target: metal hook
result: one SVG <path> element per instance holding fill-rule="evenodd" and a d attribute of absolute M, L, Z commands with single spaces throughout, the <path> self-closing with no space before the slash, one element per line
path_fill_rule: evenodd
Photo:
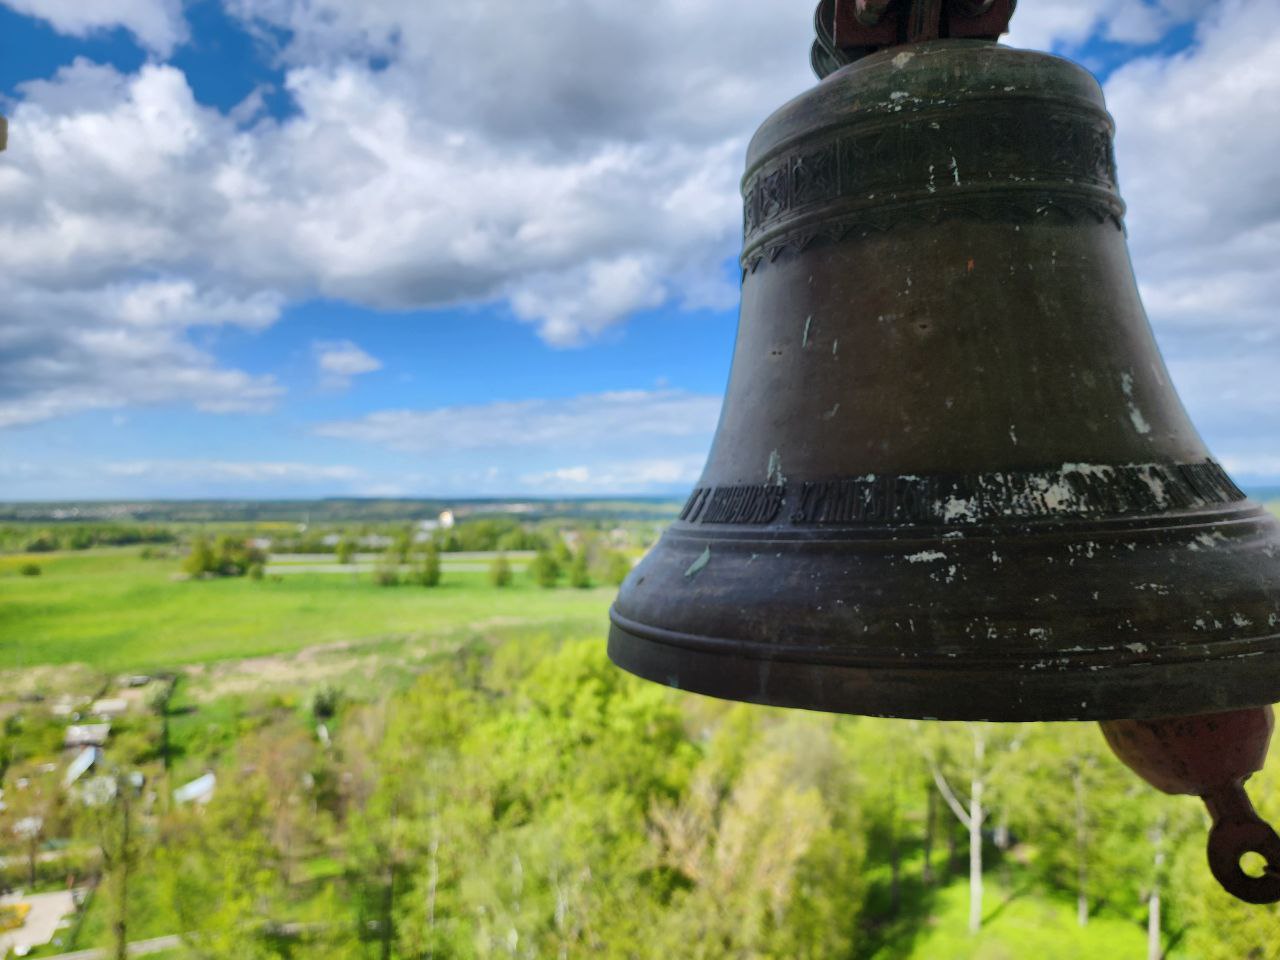
<path fill-rule="evenodd" d="M 1211 872 L 1227 892 L 1246 902 L 1257 904 L 1280 902 L 1280 835 L 1256 813 L 1241 783 L 1238 782 L 1202 797 L 1214 822 L 1208 838 L 1208 859 Z M 1245 853 L 1257 853 L 1265 859 L 1266 867 L 1262 875 L 1255 877 L 1245 872 L 1240 862 Z"/>

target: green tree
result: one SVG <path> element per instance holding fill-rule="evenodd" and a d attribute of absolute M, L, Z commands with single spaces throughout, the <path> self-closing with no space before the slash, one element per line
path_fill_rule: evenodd
<path fill-rule="evenodd" d="M 183 561 L 182 568 L 184 572 L 191 576 L 196 577 L 213 572 L 216 564 L 214 552 L 210 547 L 208 539 L 202 535 L 198 535 L 192 542 L 191 549 Z"/>
<path fill-rule="evenodd" d="M 262 936 L 263 923 L 271 921 L 281 897 L 275 851 L 268 840 L 267 801 L 263 784 L 254 777 L 218 793 L 205 811 L 181 809 L 168 819 L 154 855 L 164 900 L 189 953 L 200 960 L 267 960 L 276 954 Z"/>
<path fill-rule="evenodd" d="M 156 682 L 155 688 L 147 698 L 147 706 L 160 722 L 159 752 L 164 772 L 168 772 L 170 765 L 170 708 L 176 687 L 176 679 L 161 677 Z"/>
<path fill-rule="evenodd" d="M 346 565 L 354 563 L 356 553 L 356 544 L 354 540 L 348 536 L 343 535 L 336 544 L 335 549 L 335 557 L 338 563 Z"/>
<path fill-rule="evenodd" d="M 864 870 L 863 831 L 857 810 L 847 799 L 858 794 L 854 768 L 838 742 L 835 718 L 796 716 L 773 722 L 729 708 L 740 720 L 720 727 L 687 790 L 677 801 L 657 800 L 650 814 L 662 863 L 678 878 L 666 920 L 656 932 L 661 944 L 654 954 L 705 957 L 833 957 L 850 955 L 855 941 Z"/>
<path fill-rule="evenodd" d="M 573 552 L 568 543 L 562 535 L 555 538 L 551 552 L 557 564 L 562 568 L 569 566 L 572 562 L 573 558 Z"/>
<path fill-rule="evenodd" d="M 569 568 L 569 582 L 572 587 L 579 588 L 588 588 L 592 586 L 588 565 L 587 553 L 585 548 L 575 553 Z"/>
<path fill-rule="evenodd" d="M 604 559 L 602 577 L 606 583 L 615 586 L 620 586 L 630 572 L 632 565 L 626 554 L 616 550 L 607 552 Z"/>
<path fill-rule="evenodd" d="M 373 573 L 373 580 L 377 585 L 387 587 L 400 585 L 401 581 L 398 559 L 393 552 L 389 550 L 383 553 L 376 564 Z"/>
<path fill-rule="evenodd" d="M 426 545 L 414 575 L 414 582 L 424 587 L 434 587 L 439 585 L 442 575 L 440 553 L 435 543 L 431 542 Z"/>
<path fill-rule="evenodd" d="M 37 764 L 30 763 L 24 767 L 12 771 L 9 780 L 15 787 L 6 789 L 4 799 L 4 831 L 16 844 L 27 867 L 26 885 L 33 888 L 36 884 L 39 852 L 46 839 L 57 836 L 56 825 L 61 819 L 62 794 L 55 779 L 43 772 Z"/>
<path fill-rule="evenodd" d="M 1152 791 L 1142 789 L 1134 776 L 1113 757 L 1095 724 L 1056 724 L 1028 727 L 1016 762 L 1009 769 L 1003 804 L 1038 850 L 1034 865 L 1046 887 L 1068 889 L 1076 898 L 1078 925 L 1085 926 L 1095 905 L 1110 903 L 1125 910 L 1144 898 L 1151 854 L 1144 837 L 1154 826 L 1152 813 L 1160 798 Z"/>
<path fill-rule="evenodd" d="M 996 724 L 973 722 L 964 724 L 947 723 L 931 724 L 920 739 L 931 774 L 940 795 L 967 833 L 969 849 L 969 933 L 976 934 L 981 929 L 984 888 L 984 858 L 983 831 L 992 813 L 993 789 L 1012 765 L 1008 762 L 1018 746 L 1021 732 Z M 958 792 L 951 784 L 966 782 L 967 791 Z"/>
<path fill-rule="evenodd" d="M 130 890 L 137 872 L 145 856 L 143 833 L 137 808 L 140 800 L 137 787 L 129 776 L 118 770 L 108 773 L 109 795 L 88 808 L 95 840 L 99 849 L 102 867 L 102 882 L 99 888 L 105 896 L 108 910 L 112 957 L 116 960 L 124 960 L 128 955 Z"/>
<path fill-rule="evenodd" d="M 500 588 L 509 586 L 513 579 L 513 572 L 505 553 L 499 552 L 491 562 L 489 570 L 489 578 L 492 585 Z"/>
<path fill-rule="evenodd" d="M 539 550 L 529 565 L 529 572 L 534 581 L 543 588 L 552 588 L 556 586 L 561 576 L 561 568 L 554 556 L 549 551 Z"/>

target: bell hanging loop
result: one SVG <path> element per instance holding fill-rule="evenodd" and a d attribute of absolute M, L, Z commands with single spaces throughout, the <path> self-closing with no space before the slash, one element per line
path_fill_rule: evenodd
<path fill-rule="evenodd" d="M 947 38 L 996 39 L 1005 32 L 1016 5 L 1016 0 L 821 0 L 815 11 L 816 39 L 811 52 L 811 65 L 820 79 L 861 57 L 890 46 Z"/>

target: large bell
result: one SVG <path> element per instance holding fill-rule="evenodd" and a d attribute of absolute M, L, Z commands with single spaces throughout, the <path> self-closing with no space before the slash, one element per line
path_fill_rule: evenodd
<path fill-rule="evenodd" d="M 773 114 L 753 137 L 747 158 L 741 318 L 728 390 L 708 464 L 682 514 L 625 582 L 613 608 L 609 652 L 615 663 L 651 680 L 719 697 L 820 710 L 885 716 L 1014 721 L 1164 717 L 1258 706 L 1280 699 L 1280 531 L 1275 520 L 1242 493 L 1210 455 L 1180 404 L 1143 312 L 1126 248 L 1112 147 L 1113 126 L 1094 77 L 1067 60 L 975 40 L 945 39 L 886 49 L 848 64 Z"/>

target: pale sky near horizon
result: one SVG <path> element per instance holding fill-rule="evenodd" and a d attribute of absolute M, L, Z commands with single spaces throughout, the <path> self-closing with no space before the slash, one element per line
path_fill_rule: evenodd
<path fill-rule="evenodd" d="M 682 494 L 697 477 L 718 415 L 736 323 L 741 170 L 746 141 L 768 112 L 808 86 L 812 0 L 656 0 L 635 6 L 598 0 L 470 4 L 389 0 L 0 0 L 0 108 L 11 120 L 0 170 L 0 500 L 79 498 Z M 1148 312 L 1181 396 L 1213 451 L 1243 484 L 1280 483 L 1280 2 L 1266 0 L 1022 0 L 1008 42 L 1071 56 L 1099 75 L 1118 126 L 1117 155 L 1131 248 Z"/>

